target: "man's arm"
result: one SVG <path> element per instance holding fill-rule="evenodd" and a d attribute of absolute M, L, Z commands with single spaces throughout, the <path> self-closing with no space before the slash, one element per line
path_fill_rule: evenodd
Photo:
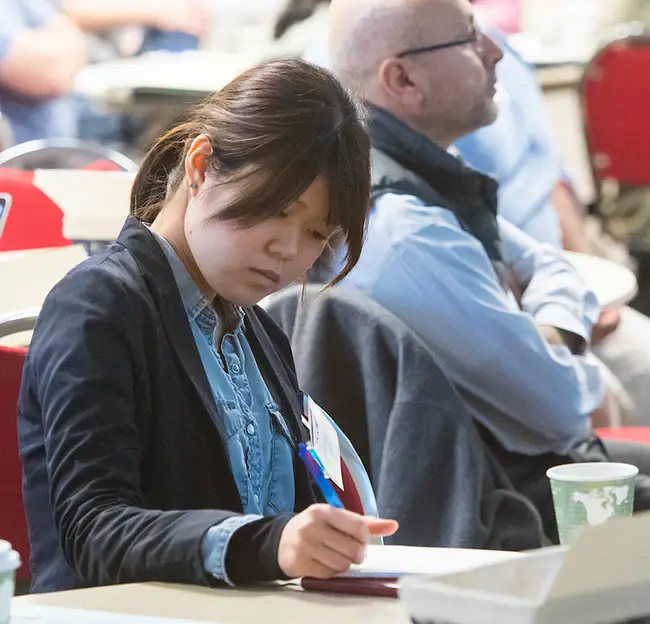
<path fill-rule="evenodd" d="M 83 31 L 98 32 L 128 26 L 142 26 L 182 32 L 201 37 L 206 34 L 211 26 L 212 12 L 206 0 L 63 0 L 63 10 Z"/>
<path fill-rule="evenodd" d="M 440 209 L 441 220 L 419 231 L 388 254 L 379 269 L 381 277 L 372 289 L 372 296 L 408 324 L 430 347 L 452 380 L 471 394 L 492 406 L 521 431 L 525 431 L 525 442 L 495 432 L 504 446 L 510 450 L 565 453 L 589 431 L 589 415 L 601 404 L 604 391 L 600 372 L 592 358 L 573 355 L 566 346 L 550 346 L 540 332 L 532 315 L 517 308 L 500 287 L 495 272 L 479 242 L 460 228 L 451 213 Z M 386 196 L 378 201 L 408 201 L 402 197 Z M 500 432 L 509 430 L 506 422 Z"/>
<path fill-rule="evenodd" d="M 512 270 L 513 276 L 523 293 L 520 298 L 520 304 L 523 310 L 532 315 L 538 325 L 552 327 L 575 336 L 579 339 L 575 350 L 582 351 L 591 337 L 591 331 L 598 318 L 599 310 L 595 296 L 586 285 L 575 269 L 565 258 L 562 251 L 556 249 L 550 245 L 540 243 L 504 219 L 499 218 L 499 224 L 504 260 Z"/>
<path fill-rule="evenodd" d="M 65 94 L 72 88 L 75 76 L 84 66 L 86 62 L 85 44 L 82 34 L 70 19 L 61 15 L 53 15 L 42 28 L 31 29 L 18 27 L 10 31 L 6 25 L 0 25 L 0 84 L 9 89 L 28 96 L 43 98 L 55 97 Z"/>
<path fill-rule="evenodd" d="M 584 207 L 580 206 L 578 201 L 571 189 L 565 181 L 559 180 L 553 190 L 551 197 L 551 202 L 558 215 L 562 238 L 563 246 L 566 250 L 590 254 L 592 253 L 592 247 L 587 237 L 586 233 L 584 217 Z"/>

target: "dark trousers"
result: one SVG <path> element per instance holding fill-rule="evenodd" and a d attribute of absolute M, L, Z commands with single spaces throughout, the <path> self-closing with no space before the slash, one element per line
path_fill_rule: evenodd
<path fill-rule="evenodd" d="M 559 543 L 550 485 L 545 473 L 550 467 L 566 463 L 610 461 L 628 463 L 636 466 L 640 469 L 636 484 L 634 512 L 650 510 L 650 445 L 625 441 L 602 441 L 594 435 L 578 447 L 568 456 L 560 456 L 551 453 L 538 456 L 526 456 L 504 450 L 489 432 L 479 426 L 483 438 L 503 466 L 512 482 L 513 486 L 533 503 L 540 513 L 546 535 L 554 543 Z"/>

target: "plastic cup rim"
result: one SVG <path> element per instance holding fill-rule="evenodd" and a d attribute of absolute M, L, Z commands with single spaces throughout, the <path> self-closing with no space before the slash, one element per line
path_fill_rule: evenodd
<path fill-rule="evenodd" d="M 564 464 L 553 467 L 547 470 L 546 474 L 549 479 L 555 481 L 573 483 L 594 483 L 623 481 L 638 476 L 639 470 L 635 465 L 619 462 L 580 462 L 578 463 Z M 569 471 L 579 466 L 602 467 L 608 466 L 618 468 L 621 472 L 618 474 L 611 475 L 595 474 L 570 474 Z M 568 474 L 561 474 L 564 470 Z M 581 469 L 577 468 L 578 472 Z"/>

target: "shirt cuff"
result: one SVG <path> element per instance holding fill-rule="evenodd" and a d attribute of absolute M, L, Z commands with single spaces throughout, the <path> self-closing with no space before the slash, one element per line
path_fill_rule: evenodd
<path fill-rule="evenodd" d="M 230 587 L 235 585 L 228 576 L 226 570 L 226 556 L 229 543 L 234 533 L 242 527 L 252 522 L 260 520 L 263 516 L 251 514 L 230 517 L 219 524 L 212 527 L 206 532 L 202 542 L 202 551 L 204 568 L 206 572 L 216 579 L 225 581 Z"/>
<path fill-rule="evenodd" d="M 569 310 L 563 305 L 554 303 L 550 303 L 544 305 L 537 310 L 534 315 L 535 322 L 539 325 L 545 325 L 554 327 L 576 335 L 586 341 L 590 341 L 591 328 L 587 323 L 577 317 L 577 315 Z"/>

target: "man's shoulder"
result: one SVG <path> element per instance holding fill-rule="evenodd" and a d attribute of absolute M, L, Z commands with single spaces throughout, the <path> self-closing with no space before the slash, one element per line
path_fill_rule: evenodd
<path fill-rule="evenodd" d="M 375 199 L 370 220 L 369 238 L 376 234 L 382 234 L 390 239 L 391 244 L 400 244 L 419 234 L 457 236 L 461 238 L 472 237 L 463 230 L 455 214 L 450 210 L 441 206 L 429 205 L 417 197 L 411 195 L 388 192 L 381 195 Z"/>

